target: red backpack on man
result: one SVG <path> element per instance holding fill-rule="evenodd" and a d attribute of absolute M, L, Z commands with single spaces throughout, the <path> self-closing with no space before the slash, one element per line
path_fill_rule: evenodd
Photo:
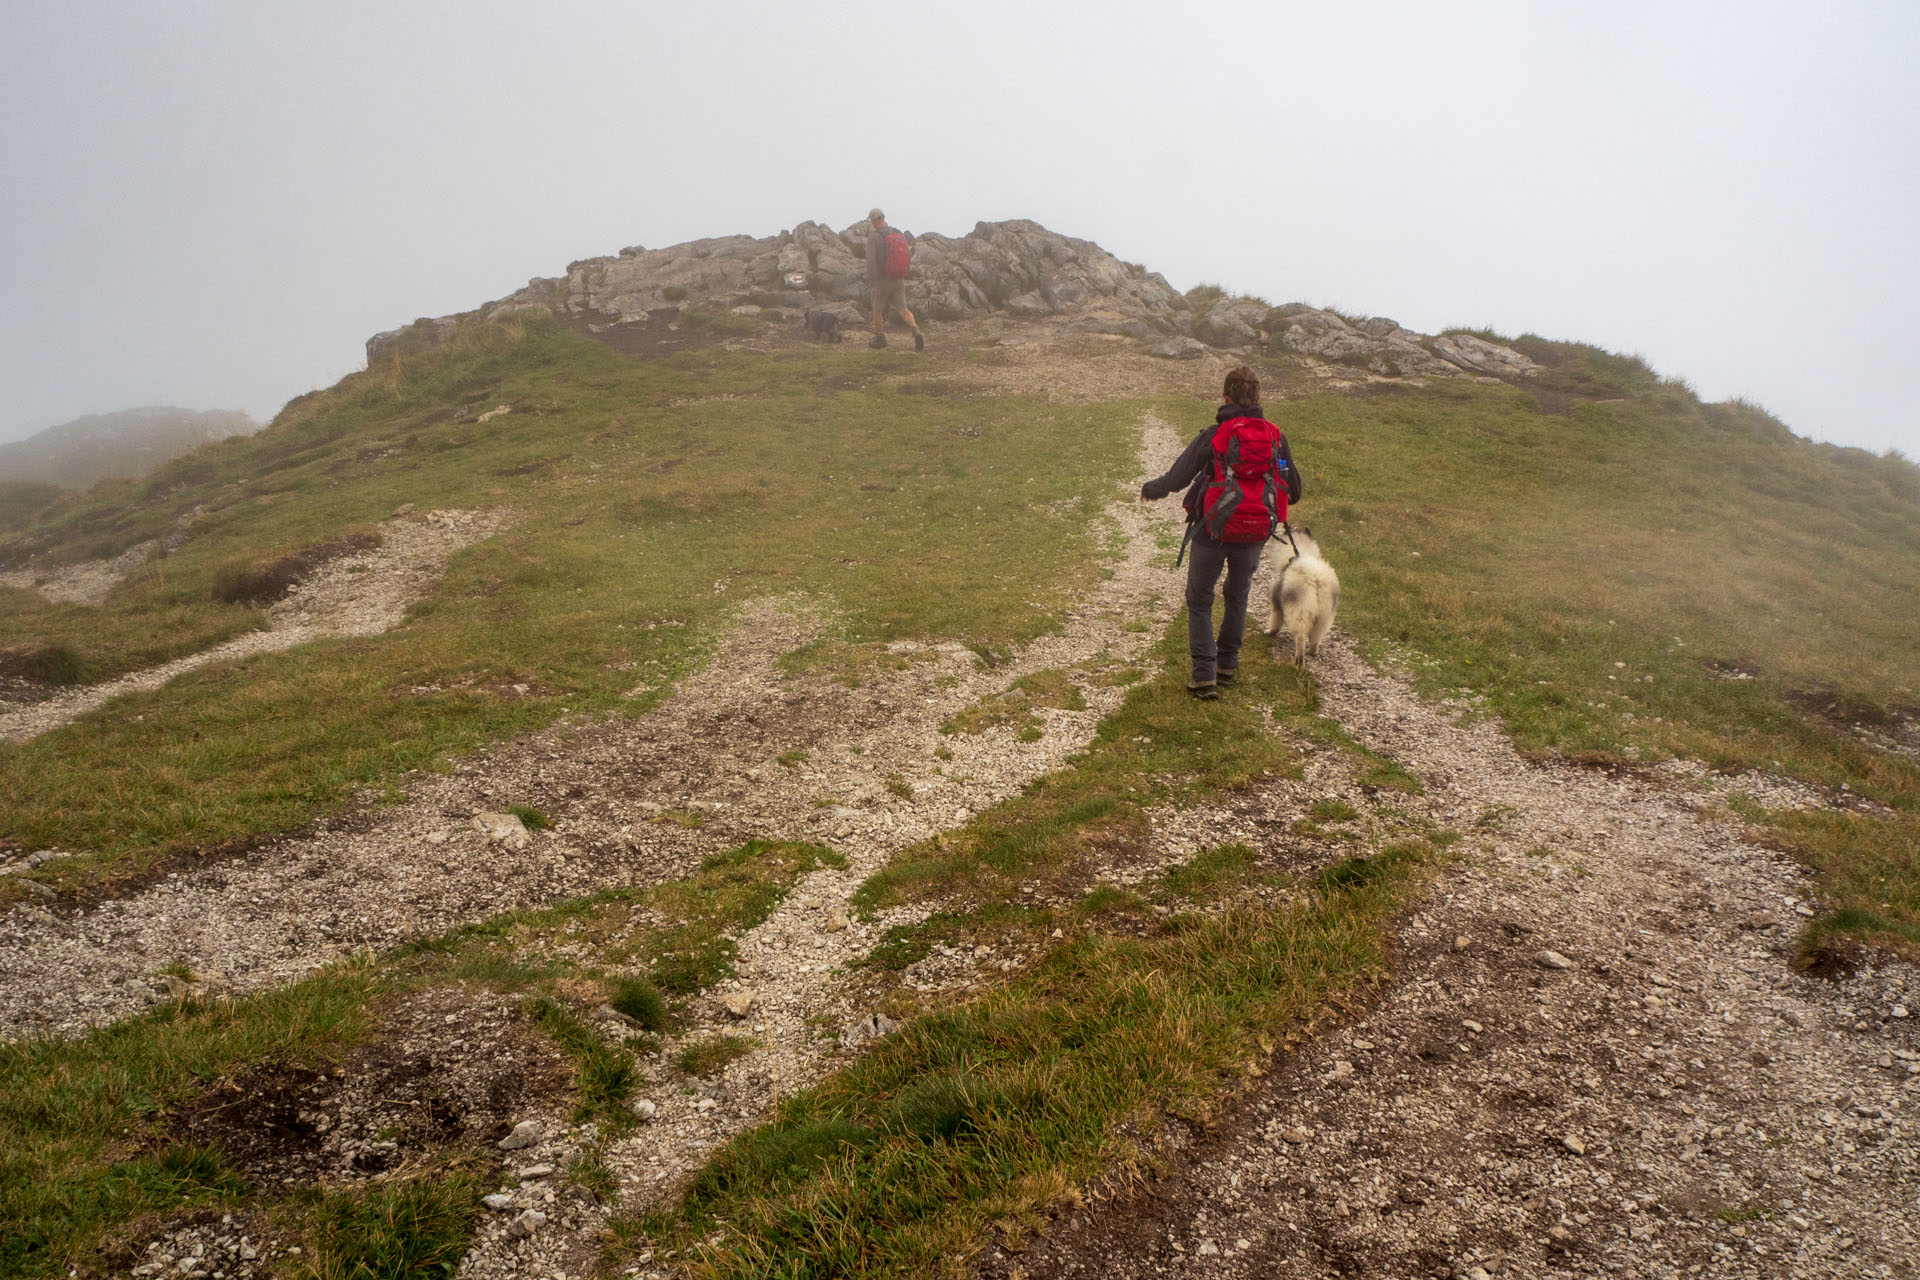
<path fill-rule="evenodd" d="M 1265 542 L 1285 523 L 1288 509 L 1288 488 L 1281 478 L 1281 432 L 1272 422 L 1256 417 L 1236 417 L 1219 424 L 1213 439 L 1212 479 L 1203 491 L 1200 522 L 1214 540 L 1229 543 Z"/>
<path fill-rule="evenodd" d="M 908 275 L 910 267 L 910 245 L 903 233 L 890 227 L 884 232 L 881 269 L 884 276 L 893 279 L 903 279 Z"/>

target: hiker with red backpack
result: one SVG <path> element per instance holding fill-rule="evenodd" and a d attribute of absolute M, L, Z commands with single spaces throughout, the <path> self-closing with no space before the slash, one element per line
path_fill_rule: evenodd
<path fill-rule="evenodd" d="M 1187 689 L 1198 699 L 1218 698 L 1218 686 L 1236 679 L 1250 590 L 1266 541 L 1284 529 L 1289 503 L 1299 501 L 1302 482 L 1283 433 L 1262 415 L 1259 377 L 1251 367 L 1240 366 L 1227 373 L 1215 424 L 1200 431 L 1165 474 L 1142 485 L 1141 500 L 1157 500 L 1184 486 L 1191 554 L 1186 590 L 1192 670 Z M 1225 568 L 1225 609 L 1216 641 L 1212 625 L 1214 590 Z"/>
<path fill-rule="evenodd" d="M 873 341 L 869 344 L 876 349 L 887 346 L 884 328 L 885 313 L 889 310 L 897 310 L 912 333 L 916 351 L 925 350 L 924 338 L 913 315 L 906 305 L 905 281 L 910 267 L 910 245 L 904 233 L 887 225 L 884 213 L 877 207 L 870 211 L 866 247 L 867 275 L 871 294 Z"/>

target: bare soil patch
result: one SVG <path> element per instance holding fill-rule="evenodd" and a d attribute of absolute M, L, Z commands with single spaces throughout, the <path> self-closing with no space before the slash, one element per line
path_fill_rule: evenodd
<path fill-rule="evenodd" d="M 269 1061 L 215 1083 L 171 1118 L 167 1139 L 217 1147 L 255 1186 L 339 1185 L 397 1171 L 449 1149 L 482 1150 L 497 1158 L 495 1143 L 525 1111 L 567 1087 L 568 1066 L 548 1040 L 529 1029 L 513 1002 L 484 991 L 440 988 L 413 994 L 391 1009 L 374 1035 L 337 1065 L 311 1066 Z"/>

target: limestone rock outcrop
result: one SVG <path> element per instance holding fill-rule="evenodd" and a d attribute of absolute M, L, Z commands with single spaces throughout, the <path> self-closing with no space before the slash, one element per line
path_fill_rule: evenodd
<path fill-rule="evenodd" d="M 1519 352 L 1468 334 L 1450 334 L 1432 338 L 1403 328 L 1387 317 L 1370 317 L 1353 323 L 1335 313 L 1296 303 L 1274 309 L 1279 345 L 1294 353 L 1359 367 L 1378 374 L 1392 376 L 1443 376 L 1461 372 L 1505 377 L 1526 375 L 1539 367 Z"/>
<path fill-rule="evenodd" d="M 763 238 L 735 236 L 701 240 L 660 250 L 628 249 L 619 255 L 573 262 L 564 278 L 536 280 L 490 309 L 538 303 L 562 315 L 602 323 L 621 323 L 675 314 L 684 305 L 753 306 L 791 310 L 838 302 L 862 303 L 866 295 L 864 222 L 836 232 L 816 222 L 804 222 L 787 232 Z M 979 224 L 964 238 L 927 233 L 913 238 L 913 270 L 908 282 L 908 304 L 944 321 L 981 316 L 998 311 L 1027 316 L 1054 316 L 1074 310 L 1109 331 L 1165 336 L 1191 326 L 1185 299 L 1159 275 L 1119 260 L 1092 242 L 1059 235 L 1029 220 Z"/>
<path fill-rule="evenodd" d="M 1148 343 L 1152 354 L 1174 359 L 1191 358 L 1209 349 L 1230 350 L 1267 346 L 1388 376 L 1523 375 L 1535 367 L 1522 354 L 1469 334 L 1425 337 L 1380 316 L 1353 323 L 1334 313 L 1297 303 L 1276 307 L 1252 297 L 1219 297 L 1200 313 L 1160 275 L 1119 259 L 1092 242 L 1058 234 L 1028 220 L 980 223 L 962 238 L 929 233 L 912 238 L 913 264 L 907 283 L 908 306 L 938 322 L 1001 314 L 1058 321 L 1067 332 L 1113 334 Z M 794 319 L 810 308 L 832 312 L 846 325 L 863 324 L 866 304 L 865 222 L 839 230 L 809 220 L 773 236 L 726 235 L 653 250 L 638 246 L 570 264 L 564 276 L 540 279 L 475 313 L 483 318 L 534 307 L 593 327 L 674 323 L 686 307 Z M 434 340 L 464 317 L 448 317 L 377 335 L 367 343 L 369 360 L 406 334 Z"/>

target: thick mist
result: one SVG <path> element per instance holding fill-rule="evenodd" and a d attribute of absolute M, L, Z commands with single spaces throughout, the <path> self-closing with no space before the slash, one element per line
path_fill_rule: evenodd
<path fill-rule="evenodd" d="M 1709 398 L 1748 397 L 1815 438 L 1920 455 L 1904 356 L 1920 344 L 1920 256 L 1911 227 L 1920 189 L 1920 11 L 1910 6 L 1401 4 L 1329 12 L 1310 5 L 895 6 L 204 3 L 162 6 L 18 0 L 0 15 L 0 439 L 15 439 L 83 414 L 158 403 L 272 414 L 284 400 L 360 366 L 365 337 L 423 315 L 466 309 L 585 256 L 738 231 L 765 234 L 810 217 L 845 226 L 878 202 L 905 228 L 962 234 L 977 220 L 1027 216 L 1161 271 L 1179 289 L 1203 283 L 1389 316 L 1424 332 L 1459 323 L 1584 340 L 1639 354 Z"/>

